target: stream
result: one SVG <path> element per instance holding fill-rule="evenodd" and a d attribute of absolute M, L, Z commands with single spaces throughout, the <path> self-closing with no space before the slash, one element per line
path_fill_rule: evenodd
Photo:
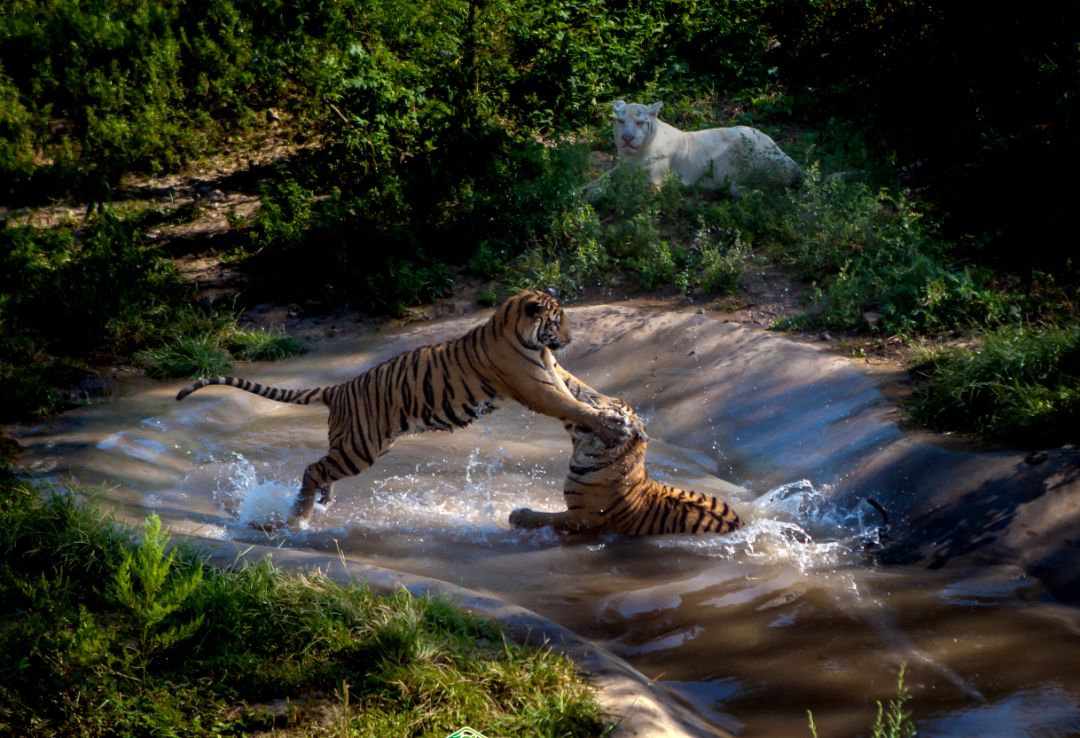
<path fill-rule="evenodd" d="M 1024 466 L 1022 453 L 961 451 L 901 429 L 896 408 L 881 394 L 881 378 L 812 347 L 696 313 L 663 312 L 622 304 L 568 309 L 576 337 L 561 361 L 589 384 L 632 403 L 648 424 L 650 474 L 666 483 L 724 497 L 749 524 L 730 536 L 560 538 L 549 532 L 512 532 L 506 522 L 511 509 L 560 510 L 570 444 L 559 422 L 507 404 L 464 431 L 404 436 L 370 471 L 337 484 L 337 501 L 301 531 L 271 538 L 246 525 L 290 506 L 304 468 L 326 450 L 326 408 L 283 405 L 229 388 L 209 387 L 179 404 L 173 399 L 182 382 L 127 381 L 117 399 L 12 431 L 20 435 L 22 473 L 44 482 L 97 484 L 100 504 L 133 524 L 155 511 L 173 531 L 207 539 L 260 543 L 339 554 L 355 561 L 440 579 L 526 607 L 618 654 L 721 731 L 762 738 L 808 736 L 808 708 L 822 738 L 867 736 L 879 701 L 895 697 L 898 666 L 906 663 L 911 709 L 921 736 L 1063 736 L 1080 734 L 1080 611 L 1061 596 L 1073 573 L 1036 575 L 1051 552 L 1019 547 L 1009 538 L 1031 514 L 995 497 L 1000 486 L 1022 502 L 1038 503 L 1027 476 L 1042 484 L 1061 468 Z M 341 382 L 404 349 L 462 334 L 487 314 L 394 328 L 284 362 L 242 365 L 235 374 L 277 386 L 300 387 Z M 954 523 L 958 509 L 975 511 L 988 524 Z"/>

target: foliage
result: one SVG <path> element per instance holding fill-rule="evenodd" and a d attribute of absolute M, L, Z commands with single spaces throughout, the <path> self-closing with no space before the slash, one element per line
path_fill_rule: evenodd
<path fill-rule="evenodd" d="M 228 373 L 232 360 L 251 361 L 271 361 L 284 359 L 304 353 L 307 349 L 302 342 L 279 331 L 253 330 L 239 330 L 231 313 L 219 311 L 208 312 L 190 308 L 180 308 L 173 316 L 170 324 L 175 332 L 171 335 L 162 337 L 158 344 L 136 353 L 135 358 L 151 376 L 162 379 L 177 378 L 198 378 Z"/>
<path fill-rule="evenodd" d="M 180 282 L 171 264 L 154 249 L 145 245 L 139 231 L 106 210 L 97 214 L 81 234 L 64 227 L 47 230 L 7 226 L 0 230 L 0 325 L 8 337 L 28 334 L 38 337 L 45 345 L 60 344 L 73 350 L 83 350 L 119 337 L 118 325 L 178 297 L 181 291 Z"/>
<path fill-rule="evenodd" d="M 174 573 L 175 551 L 165 554 L 170 536 L 162 532 L 160 518 L 152 513 L 146 520 L 144 537 L 134 551 L 125 550 L 113 575 L 109 590 L 110 597 L 128 613 L 137 637 L 134 646 L 138 665 L 145 672 L 151 657 L 155 652 L 166 650 L 191 637 L 203 624 L 204 615 L 200 612 L 189 620 L 166 627 L 163 623 L 179 609 L 202 581 L 203 569 L 201 565 L 189 566 L 184 573 Z"/>
<path fill-rule="evenodd" d="M 6 225 L 0 233 L 0 416 L 11 419 L 58 412 L 73 404 L 69 389 L 93 374 L 86 364 L 69 356 L 104 351 L 126 354 L 133 353 L 153 377 L 190 377 L 220 373 L 228 368 L 231 356 L 245 361 L 284 358 L 304 351 L 299 342 L 279 333 L 239 331 L 232 313 L 205 310 L 184 305 L 187 292 L 170 261 L 144 239 L 139 228 L 105 208 L 93 216 L 81 231 L 66 227 L 39 229 Z"/>
<path fill-rule="evenodd" d="M 181 545 L 168 550 L 157 516 L 151 517 L 139 542 L 132 544 L 128 531 L 102 519 L 95 507 L 78 502 L 74 493 L 45 495 L 25 483 L 4 481 L 0 496 L 0 590 L 5 593 L 0 609 L 0 733 L 15 735 L 152 735 L 203 736 L 278 731 L 312 734 L 323 729 L 318 715 L 329 710 L 342 733 L 373 735 L 448 734 L 467 722 L 505 735 L 578 736 L 606 734 L 598 707 L 571 663 L 544 650 L 525 649 L 507 642 L 496 624 L 464 613 L 443 601 L 416 598 L 404 592 L 378 598 L 361 585 L 338 586 L 318 573 L 287 576 L 264 563 L 231 572 L 203 567 L 195 553 Z M 265 703 L 286 697 L 292 706 L 285 714 L 273 715 Z"/>
<path fill-rule="evenodd" d="M 950 348 L 925 351 L 916 361 L 913 372 L 926 380 L 917 390 L 910 407 L 918 421 L 937 429 L 971 431 L 1031 447 L 1078 441 L 1076 418 L 1080 416 L 1080 325 L 1072 323 L 1058 326 L 1009 325 L 988 333 L 979 348 Z"/>
<path fill-rule="evenodd" d="M 917 728 L 911 720 L 912 713 L 904 707 L 911 695 L 904 682 L 906 668 L 906 664 L 901 664 L 897 678 L 897 696 L 889 700 L 887 708 L 881 701 L 877 702 L 877 715 L 871 729 L 873 738 L 917 738 Z"/>
<path fill-rule="evenodd" d="M 612 279 L 612 274 L 626 273 L 636 288 L 653 291 L 673 288 L 682 294 L 694 292 L 733 292 L 749 250 L 736 229 L 728 228 L 725 202 L 717 197 L 687 190 L 672 179 L 656 194 L 641 170 L 616 168 L 596 183 L 592 202 L 584 202 L 579 195 L 569 200 L 566 208 L 554 215 L 549 237 L 502 270 L 511 290 L 552 285 L 572 295 L 585 287 Z"/>
<path fill-rule="evenodd" d="M 180 336 L 159 346 L 146 349 L 136 354 L 136 360 L 144 366 L 149 376 L 160 379 L 179 378 L 196 378 L 226 374 L 231 369 L 231 360 L 229 352 L 220 346 L 220 336 L 210 334 L 193 336 Z"/>

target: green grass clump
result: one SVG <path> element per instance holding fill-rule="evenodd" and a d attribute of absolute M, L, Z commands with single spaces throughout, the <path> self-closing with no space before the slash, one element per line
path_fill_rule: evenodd
<path fill-rule="evenodd" d="M 918 421 L 936 429 L 971 431 L 990 437 L 1030 446 L 1080 441 L 1077 420 L 1080 416 L 1080 323 L 1058 326 L 1007 326 L 988 333 L 979 348 L 949 348 L 927 351 L 917 360 L 913 371 L 927 380 L 914 394 L 910 409 Z"/>
<path fill-rule="evenodd" d="M 228 351 L 220 346 L 220 336 L 210 334 L 194 336 L 180 336 L 160 346 L 142 351 L 136 357 L 145 368 L 148 375 L 158 379 L 181 378 L 195 378 L 220 375 L 228 372 L 231 367 L 231 357 Z"/>
<path fill-rule="evenodd" d="M 231 368 L 233 360 L 250 361 L 274 361 L 302 354 L 307 350 L 305 345 L 297 339 L 278 332 L 260 330 L 250 331 L 237 329 L 227 313 L 211 314 L 202 321 L 178 320 L 180 330 L 200 332 L 176 335 L 163 340 L 159 345 L 139 352 L 136 357 L 149 376 L 161 379 L 206 377 L 227 373 Z"/>
<path fill-rule="evenodd" d="M 154 515 L 139 535 L 104 519 L 94 506 L 78 501 L 73 491 L 44 496 L 28 484 L 4 479 L 0 493 L 0 647 L 0 734 L 32 737 L 52 735 L 156 735 L 189 736 L 236 735 L 275 731 L 307 735 L 446 735 L 468 723 L 492 735 L 576 736 L 605 735 L 607 728 L 591 693 L 569 661 L 544 650 L 527 649 L 507 642 L 499 627 L 440 600 L 416 598 L 403 591 L 387 597 L 375 596 L 362 584 L 338 585 L 319 573 L 289 576 L 265 562 L 233 571 L 205 567 L 194 550 L 170 546 Z"/>
<path fill-rule="evenodd" d="M 256 330 L 235 330 L 226 338 L 226 345 L 231 354 L 237 359 L 245 361 L 276 361 L 305 353 L 308 349 L 300 340 L 287 335 L 280 331 Z"/>
<path fill-rule="evenodd" d="M 488 266 L 482 276 L 495 276 L 503 280 L 509 293 L 518 289 L 556 286 L 571 296 L 588 286 L 611 284 L 621 280 L 634 289 L 649 291 L 673 291 L 683 294 L 726 294 L 734 291 L 750 252 L 738 228 L 730 227 L 724 198 L 683 188 L 673 177 L 656 193 L 642 170 L 615 168 L 591 186 L 590 201 L 586 202 L 579 191 L 552 212 L 548 233 L 516 259 L 507 255 L 499 268 Z"/>

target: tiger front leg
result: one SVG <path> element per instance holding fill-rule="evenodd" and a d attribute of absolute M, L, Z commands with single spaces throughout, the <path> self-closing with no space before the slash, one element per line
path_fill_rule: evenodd
<path fill-rule="evenodd" d="M 326 499 L 332 495 L 333 482 L 322 482 L 318 470 L 320 462 L 316 462 L 308 467 L 305 471 L 301 488 L 291 507 L 290 513 L 287 519 L 283 519 L 279 513 L 272 513 L 271 520 L 249 521 L 249 527 L 267 533 L 271 533 L 286 527 L 294 531 L 298 529 L 300 521 L 309 519 L 314 506 L 316 492 L 322 489 L 322 498 Z"/>
<path fill-rule="evenodd" d="M 599 436 L 604 443 L 610 445 L 618 445 L 626 442 L 637 433 L 634 423 L 624 414 L 609 408 L 597 408 L 577 400 L 569 392 L 552 396 L 551 407 L 534 407 L 535 411 L 551 415 L 571 424 L 584 427 Z"/>
<path fill-rule="evenodd" d="M 616 398 L 609 397 L 591 387 L 557 363 L 553 368 L 569 395 L 582 404 L 599 418 L 598 423 L 581 423 L 577 424 L 597 433 L 606 444 L 621 444 L 635 437 L 648 442 L 648 437 L 643 422 L 631 407 Z"/>

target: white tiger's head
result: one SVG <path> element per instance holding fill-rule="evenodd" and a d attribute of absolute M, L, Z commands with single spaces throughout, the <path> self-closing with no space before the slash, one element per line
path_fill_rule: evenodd
<path fill-rule="evenodd" d="M 613 121 L 612 125 L 614 140 L 620 156 L 635 156 L 650 143 L 655 134 L 658 113 L 663 106 L 662 102 L 645 105 L 617 100 L 613 105 Z"/>

